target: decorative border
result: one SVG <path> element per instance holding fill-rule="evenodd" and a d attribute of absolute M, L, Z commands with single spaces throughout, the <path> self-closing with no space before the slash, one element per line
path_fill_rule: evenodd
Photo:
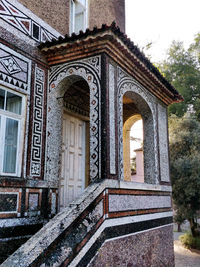
<path fill-rule="evenodd" d="M 145 230 L 150 230 L 156 227 L 161 227 L 168 224 L 171 224 L 173 220 L 172 215 L 171 202 L 170 203 L 170 208 L 167 203 L 166 207 L 151 209 L 141 209 L 138 206 L 138 212 L 134 214 L 125 213 L 123 214 L 117 209 L 115 213 L 109 211 L 109 206 L 110 196 L 116 195 L 142 198 L 147 197 L 169 197 L 171 201 L 171 192 L 137 190 L 115 189 L 109 188 L 111 189 L 105 189 L 81 214 L 76 220 L 65 229 L 63 229 L 62 234 L 63 239 L 57 238 L 50 247 L 40 254 L 40 255 L 34 262 L 34 264 L 45 264 L 47 265 L 55 263 L 65 266 L 87 266 L 83 263 L 86 259 L 90 261 L 97 251 L 103 242 L 97 242 L 100 245 L 96 248 L 96 240 L 103 240 L 135 233 Z M 156 198 L 153 200 L 156 207 L 158 203 Z M 92 251 L 92 257 L 88 255 Z M 76 238 L 71 238 L 70 236 L 74 236 Z M 57 254 L 54 253 L 56 249 Z M 65 244 L 65 249 L 63 245 L 63 244 Z"/>
<path fill-rule="evenodd" d="M 97 56 L 91 58 L 80 60 L 82 61 L 76 61 L 72 63 L 66 63 L 59 66 L 53 67 L 51 68 L 50 79 L 50 83 L 49 94 L 53 90 L 55 90 L 59 84 L 64 78 L 69 77 L 73 75 L 80 76 L 87 81 L 90 91 L 90 176 L 91 182 L 101 177 L 101 101 L 100 80 L 101 68 L 100 70 L 101 62 L 101 56 Z"/>
<path fill-rule="evenodd" d="M 0 81 L 1 83 L 14 89 L 18 88 L 20 92 L 25 93 L 30 93 L 31 73 L 31 60 L 25 57 L 4 45 L 0 43 Z"/>
<path fill-rule="evenodd" d="M 33 216 L 42 214 L 41 213 L 42 197 L 42 189 L 35 189 L 29 188 L 27 189 L 26 190 L 26 194 L 25 209 L 24 216 L 27 217 L 28 215 Z M 38 194 L 38 198 L 37 209 L 35 211 L 31 211 L 29 204 L 29 198 L 30 194 Z"/>
<path fill-rule="evenodd" d="M 38 177 L 42 176 L 41 175 L 41 171 L 42 151 L 42 146 L 43 124 L 44 102 L 44 84 L 45 80 L 44 71 L 38 67 L 36 65 L 35 72 L 35 87 L 33 109 L 33 117 L 32 138 L 32 143 L 30 171 L 31 176 Z"/>
<path fill-rule="evenodd" d="M 115 150 L 116 146 L 115 141 L 116 143 L 115 136 L 115 69 L 113 65 L 111 64 L 109 64 L 109 117 L 110 133 L 109 131 L 110 137 L 110 174 L 116 174 L 116 155 Z"/>
<path fill-rule="evenodd" d="M 155 97 L 152 95 L 144 88 L 132 77 L 125 72 L 119 67 L 117 69 L 117 85 L 118 89 L 117 93 L 118 105 L 118 125 L 119 147 L 119 177 L 122 181 L 124 179 L 123 154 L 123 100 L 123 96 L 127 91 L 131 91 L 136 93 L 141 96 L 148 105 L 151 111 L 153 116 L 154 130 L 154 145 L 155 161 L 155 165 L 156 175 L 155 180 L 158 181 L 158 156 L 157 135 L 157 120 L 155 119 L 156 115 L 156 110 Z"/>
<path fill-rule="evenodd" d="M 21 209 L 22 193 L 22 189 L 14 188 L 0 188 L 0 195 L 3 194 L 12 194 L 17 195 L 16 211 L 6 211 L 0 212 L 0 218 L 5 218 L 20 217 L 21 215 Z"/>
<path fill-rule="evenodd" d="M 40 25 L 34 20 L 29 16 L 25 14 L 22 10 L 19 9 L 19 5 L 18 4 L 18 8 L 10 3 L 6 0 L 1 0 L 0 7 L 0 18 L 20 31 L 26 35 L 27 35 L 36 41 L 39 42 L 51 41 L 54 38 L 58 38 L 49 31 L 45 28 Z M 25 10 L 25 8 L 22 9 Z"/>

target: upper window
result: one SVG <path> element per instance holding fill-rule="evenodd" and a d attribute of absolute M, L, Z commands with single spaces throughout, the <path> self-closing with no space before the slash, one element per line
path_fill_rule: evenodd
<path fill-rule="evenodd" d="M 0 175 L 20 176 L 22 147 L 22 133 L 24 117 L 23 115 L 24 97 L 17 93 L 15 93 L 3 88 L 0 88 Z"/>
<path fill-rule="evenodd" d="M 88 22 L 87 15 L 88 14 L 87 9 L 87 0 L 71 0 L 71 8 L 70 13 L 71 11 L 70 18 L 70 33 L 74 33 L 73 32 L 77 33 L 81 30 L 85 31 L 87 27 Z"/>

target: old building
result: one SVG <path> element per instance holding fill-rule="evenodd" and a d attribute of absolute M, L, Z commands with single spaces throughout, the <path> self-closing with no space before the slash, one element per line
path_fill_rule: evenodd
<path fill-rule="evenodd" d="M 174 264 L 173 251 L 171 197 L 171 191 L 169 171 L 167 121 L 167 105 L 183 100 L 178 93 L 129 39 L 124 33 L 125 23 L 124 0 L 60 0 L 53 1 L 1 0 L 0 5 L 0 228 L 1 262 L 28 238 L 29 240 L 4 262 L 2 266 L 104 266 L 162 266 Z M 127 131 L 138 119 L 142 119 L 144 140 L 143 147 L 143 183 L 131 182 L 130 161 L 130 137 Z"/>

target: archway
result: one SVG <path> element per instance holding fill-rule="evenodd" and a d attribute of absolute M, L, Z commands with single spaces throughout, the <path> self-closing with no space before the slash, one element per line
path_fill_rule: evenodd
<path fill-rule="evenodd" d="M 121 110 L 122 117 L 120 125 L 123 132 L 124 125 L 132 124 L 130 117 L 133 121 L 138 119 L 141 115 L 143 122 L 143 129 L 144 139 L 143 143 L 144 163 L 144 182 L 149 183 L 156 183 L 155 145 L 155 141 L 154 137 L 155 133 L 154 127 L 152 110 L 151 109 L 142 95 L 139 94 L 136 86 L 130 83 L 126 86 L 122 87 L 121 94 L 121 98 L 122 112 Z M 130 167 L 131 166 L 127 167 L 126 159 L 127 155 L 130 155 L 130 145 L 129 150 L 127 154 L 124 147 L 121 153 L 123 156 L 123 170 L 122 175 L 123 179 L 129 181 L 131 180 L 130 171 Z M 122 142 L 126 147 L 126 143 L 130 143 L 130 136 L 129 138 L 129 142 L 125 140 L 122 134 Z M 119 148 L 120 152 L 121 150 L 120 146 Z M 127 169 L 129 173 L 127 175 Z"/>
<path fill-rule="evenodd" d="M 50 84 L 48 96 L 47 148 L 46 149 L 47 157 L 46 168 L 47 178 L 49 182 L 60 181 L 63 173 L 62 164 L 63 166 L 63 139 L 64 123 L 66 123 L 66 119 L 69 120 L 69 116 L 72 116 L 75 124 L 79 124 L 81 120 L 85 126 L 84 127 L 86 143 L 85 148 L 85 159 L 86 157 L 85 166 L 85 172 L 83 167 L 81 172 L 85 174 L 85 179 L 82 188 L 86 187 L 88 183 L 99 179 L 101 168 L 100 154 L 101 148 L 100 135 L 101 131 L 100 108 L 100 83 L 99 78 L 93 69 L 79 62 L 74 63 L 67 63 L 53 68 L 50 77 Z M 67 203 L 63 204 L 60 202 L 60 207 L 68 205 Z M 61 184 L 59 190 L 62 195 Z M 63 119 L 65 115 L 65 121 Z M 71 196 L 70 199 L 74 199 Z"/>
<path fill-rule="evenodd" d="M 123 129 L 123 147 L 124 169 L 124 180 L 129 181 L 144 182 L 144 173 L 143 146 L 143 123 L 142 118 L 140 114 L 137 114 L 130 117 L 124 122 Z M 140 129 L 135 129 L 135 124 L 136 126 L 139 122 L 141 124 Z M 124 99 L 123 103 L 127 101 L 128 99 L 124 97 Z M 140 130 L 137 133 L 136 130 Z"/>

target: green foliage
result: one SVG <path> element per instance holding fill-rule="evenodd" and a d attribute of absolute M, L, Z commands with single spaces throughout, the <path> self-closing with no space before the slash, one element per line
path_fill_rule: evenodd
<path fill-rule="evenodd" d="M 183 218 L 187 219 L 190 223 L 192 234 L 195 235 L 195 227 L 194 220 L 198 215 L 198 211 L 200 208 L 200 144 L 200 122 L 194 119 L 190 116 L 184 116 L 183 118 L 179 118 L 173 115 L 169 119 L 169 127 L 170 149 L 170 162 L 171 176 L 173 191 L 173 200 L 178 214 L 181 214 Z"/>
<path fill-rule="evenodd" d="M 185 234 L 180 236 L 179 238 L 183 245 L 188 248 L 192 249 L 196 249 L 200 250 L 200 237 L 193 237 L 192 234 L 188 233 Z"/>
<path fill-rule="evenodd" d="M 182 213 L 181 209 L 177 209 L 177 211 L 174 217 L 174 221 L 178 224 L 180 225 L 185 221 L 185 217 L 183 215 L 183 211 Z"/>
<path fill-rule="evenodd" d="M 193 55 L 197 60 L 200 65 L 200 33 L 198 33 L 195 38 L 194 41 L 193 45 L 192 43 L 189 49 L 190 53 L 194 54 Z"/>
<path fill-rule="evenodd" d="M 182 42 L 175 42 L 174 40 L 169 50 L 167 55 L 167 59 L 160 64 L 159 68 L 166 78 L 179 92 L 184 98 L 184 102 L 172 104 L 169 108 L 169 114 L 174 114 L 179 117 L 181 117 L 188 111 L 194 113 L 200 121 L 200 70 L 199 66 L 200 60 L 199 62 L 200 56 L 200 35 L 195 39 L 194 45 L 193 43 L 188 50 L 185 50 Z"/>

